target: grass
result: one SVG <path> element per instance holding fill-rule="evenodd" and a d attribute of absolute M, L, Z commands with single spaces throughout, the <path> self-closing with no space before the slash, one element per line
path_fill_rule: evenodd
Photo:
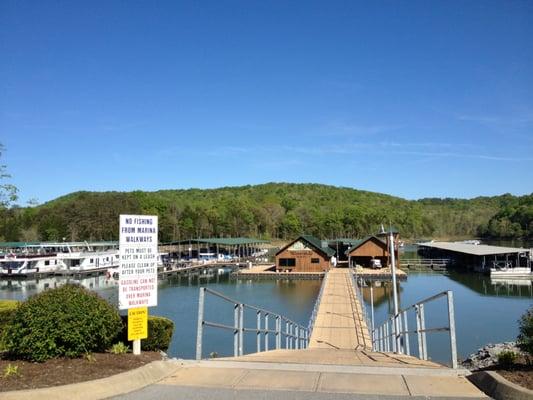
<path fill-rule="evenodd" d="M 19 303 L 19 301 L 15 300 L 0 300 L 0 311 L 15 309 L 16 307 Z"/>

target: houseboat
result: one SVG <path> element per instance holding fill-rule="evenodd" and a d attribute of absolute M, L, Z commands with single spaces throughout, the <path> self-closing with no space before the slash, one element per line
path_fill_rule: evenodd
<path fill-rule="evenodd" d="M 91 242 L 25 243 L 1 243 L 2 249 L 0 255 L 0 276 L 27 276 L 37 274 L 44 275 L 48 274 L 77 273 L 105 270 L 118 267 L 119 263 L 118 242 Z"/>

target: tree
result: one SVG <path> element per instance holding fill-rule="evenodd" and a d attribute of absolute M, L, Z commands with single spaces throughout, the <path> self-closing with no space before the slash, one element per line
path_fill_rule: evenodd
<path fill-rule="evenodd" d="M 7 166 L 0 163 L 0 208 L 6 208 L 10 206 L 13 202 L 17 200 L 17 189 L 14 185 L 7 183 L 3 183 L 4 179 L 9 179 L 11 176 L 7 172 Z M 0 161 L 2 155 L 5 150 L 4 146 L 0 142 Z"/>

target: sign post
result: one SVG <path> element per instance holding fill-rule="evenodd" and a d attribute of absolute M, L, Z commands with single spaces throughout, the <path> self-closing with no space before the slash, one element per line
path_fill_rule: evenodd
<path fill-rule="evenodd" d="M 133 340 L 133 353 L 138 356 L 141 352 L 140 340 L 148 337 L 147 327 L 148 307 L 157 306 L 157 288 L 158 216 L 128 215 L 120 215 L 120 248 L 119 253 L 120 257 L 119 272 L 119 310 L 128 310 L 128 340 Z"/>

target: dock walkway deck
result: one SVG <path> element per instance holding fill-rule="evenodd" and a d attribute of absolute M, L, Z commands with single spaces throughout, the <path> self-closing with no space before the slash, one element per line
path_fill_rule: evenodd
<path fill-rule="evenodd" d="M 310 340 L 309 348 L 323 348 L 346 349 L 371 349 L 372 345 L 367 325 L 363 315 L 361 306 L 355 294 L 350 275 L 351 271 L 346 268 L 330 269 L 325 279 L 323 292 Z"/>

